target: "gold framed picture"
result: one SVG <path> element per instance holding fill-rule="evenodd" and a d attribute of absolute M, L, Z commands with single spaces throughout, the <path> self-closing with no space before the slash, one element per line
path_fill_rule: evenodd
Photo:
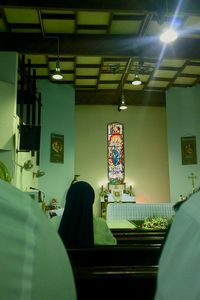
<path fill-rule="evenodd" d="M 50 162 L 59 163 L 64 163 L 64 135 L 61 135 L 52 133 L 51 135 L 50 158 Z"/>
<path fill-rule="evenodd" d="M 181 144 L 182 160 L 182 164 L 184 165 L 197 164 L 197 160 L 196 143 L 196 137 L 194 136 L 190 136 L 188 137 L 181 137 Z"/>

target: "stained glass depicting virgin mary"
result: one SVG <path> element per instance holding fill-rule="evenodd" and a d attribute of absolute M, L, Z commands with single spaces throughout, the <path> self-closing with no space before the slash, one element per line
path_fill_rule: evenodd
<path fill-rule="evenodd" d="M 123 183 L 124 179 L 124 146 L 123 129 L 123 125 L 119 123 L 110 123 L 112 124 L 108 124 L 108 178 L 110 183 L 115 184 Z"/>

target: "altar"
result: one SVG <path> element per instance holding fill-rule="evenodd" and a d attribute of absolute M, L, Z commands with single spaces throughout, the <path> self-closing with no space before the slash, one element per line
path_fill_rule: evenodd
<path fill-rule="evenodd" d="M 158 216 L 163 217 L 170 217 L 174 215 L 173 203 L 153 203 L 149 204 L 141 203 L 108 203 L 106 213 L 106 219 L 108 222 L 112 220 L 144 220 L 145 218 L 158 217 Z"/>
<path fill-rule="evenodd" d="M 103 193 L 100 194 L 101 216 L 105 218 L 106 218 L 108 204 L 115 203 L 120 204 L 131 203 L 135 203 L 135 197 L 131 186 L 127 189 L 126 190 L 125 184 L 119 184 L 117 185 L 109 185 L 109 190 L 107 190 L 107 192 L 103 194 Z"/>

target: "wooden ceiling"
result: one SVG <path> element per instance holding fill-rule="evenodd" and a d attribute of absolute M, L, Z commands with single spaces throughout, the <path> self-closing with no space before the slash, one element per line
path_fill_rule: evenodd
<path fill-rule="evenodd" d="M 54 72 L 57 58 L 59 53 L 60 66 L 64 79 L 58 83 L 74 85 L 76 92 L 76 104 L 115 104 L 123 89 L 129 104 L 140 105 L 143 98 L 143 104 L 158 105 L 165 105 L 165 91 L 171 87 L 191 87 L 200 83 L 200 1 L 196 0 L 185 1 L 165 0 L 125 0 L 121 1 L 111 0 L 81 0 L 71 1 L 17 0 L 0 1 L 0 51 L 16 51 L 21 55 L 25 55 L 26 64 L 31 63 L 31 67 L 35 70 L 37 79 L 48 79 L 52 81 L 51 76 Z M 159 40 L 159 35 L 167 25 L 173 23 L 181 36 L 174 42 L 165 47 Z M 133 87 L 132 82 L 136 72 L 142 80 L 142 85 Z"/>

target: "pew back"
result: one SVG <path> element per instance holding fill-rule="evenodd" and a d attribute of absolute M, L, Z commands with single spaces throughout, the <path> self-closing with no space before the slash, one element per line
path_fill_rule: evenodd
<path fill-rule="evenodd" d="M 69 257 L 72 262 L 73 266 L 108 266 L 125 266 L 148 265 L 157 265 L 160 254 L 160 246 L 156 245 L 151 245 L 145 244 L 143 245 L 126 245 L 104 246 L 95 246 L 94 248 L 74 249 L 68 249 L 68 253 Z"/>
<path fill-rule="evenodd" d="M 128 295 L 130 298 L 143 300 L 153 300 L 156 286 L 156 279 L 161 246 L 164 238 L 165 232 L 157 231 L 153 231 L 121 230 L 114 229 L 113 233 L 116 237 L 118 241 L 118 245 L 100 246 L 96 246 L 92 248 L 76 249 L 67 249 L 68 255 L 71 261 L 76 283 L 78 300 L 86 299 L 89 300 L 110 299 L 121 300 Z"/>
<path fill-rule="evenodd" d="M 164 241 L 166 233 L 166 230 L 148 230 L 128 229 L 111 229 L 112 233 L 116 237 L 118 245 L 121 244 L 130 244 L 134 245 L 139 244 L 143 245 L 144 244 L 149 244 L 161 246 L 161 245 Z"/>

